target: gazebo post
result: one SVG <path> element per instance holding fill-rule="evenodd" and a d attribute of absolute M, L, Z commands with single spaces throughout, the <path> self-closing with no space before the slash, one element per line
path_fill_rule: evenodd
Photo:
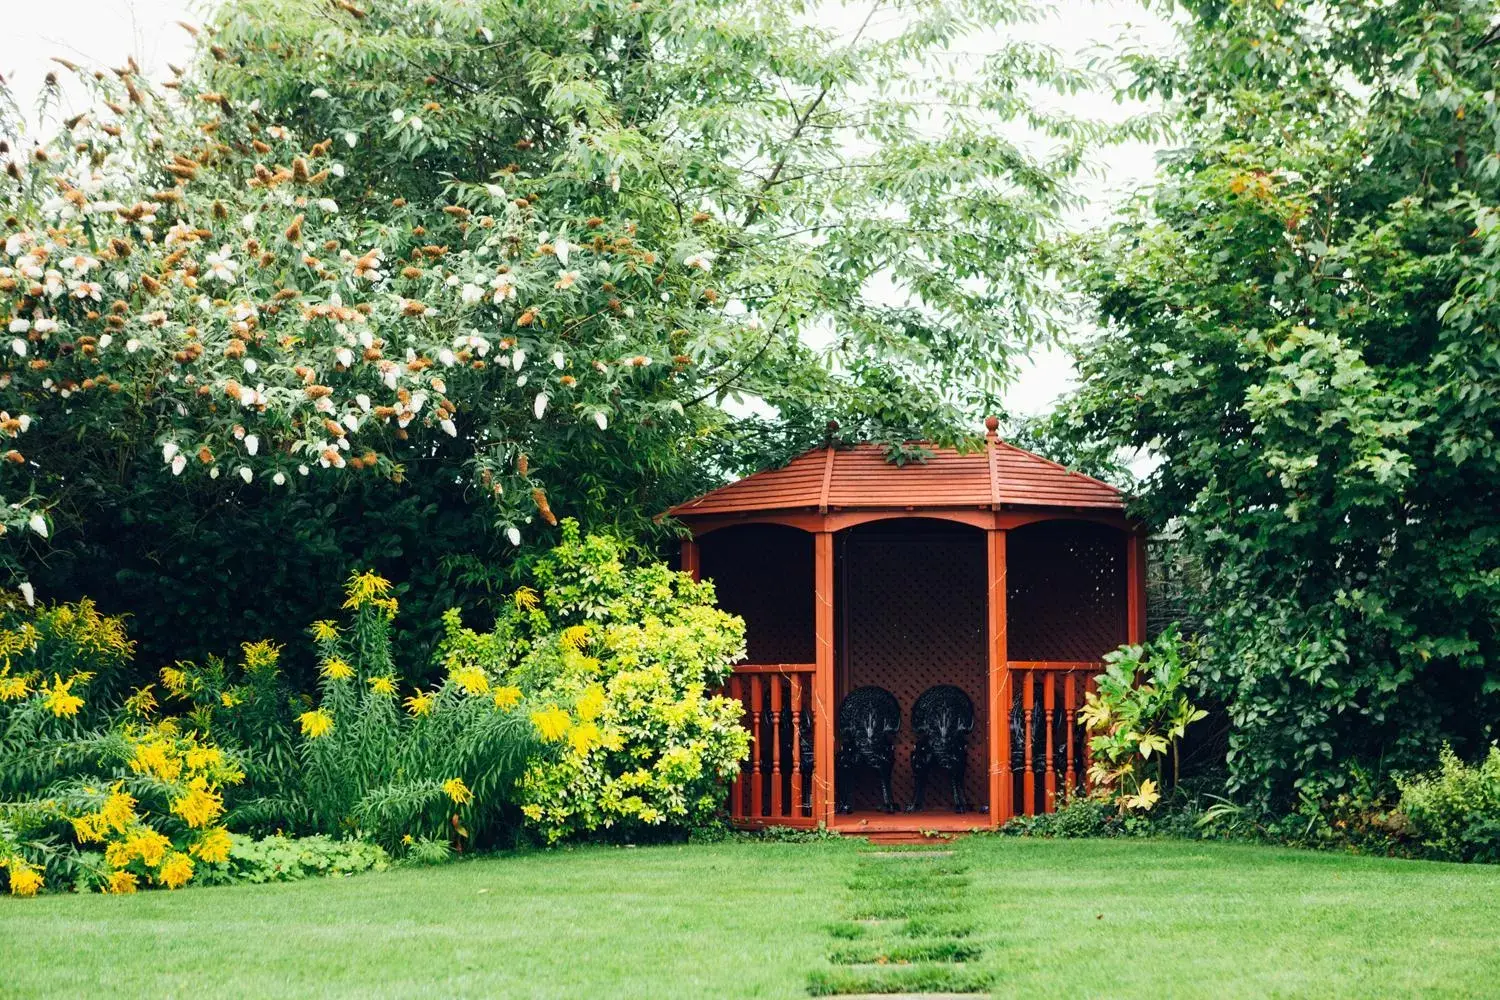
<path fill-rule="evenodd" d="M 1142 531 L 1136 530 L 1129 533 L 1127 545 L 1127 643 L 1133 645 L 1144 643 L 1146 636 L 1146 538 Z"/>
<path fill-rule="evenodd" d="M 683 539 L 680 546 L 680 555 L 681 571 L 687 573 L 696 581 L 700 579 L 699 545 L 694 538 Z"/>
<path fill-rule="evenodd" d="M 833 825 L 835 801 L 833 784 L 834 768 L 835 687 L 834 681 L 834 580 L 833 535 L 830 531 L 822 530 L 815 533 L 815 557 L 814 568 L 816 657 L 813 690 L 815 737 L 813 797 L 813 818 L 830 830 Z"/>
<path fill-rule="evenodd" d="M 1007 532 L 1001 528 L 986 531 L 988 596 L 987 605 L 987 622 L 989 725 L 989 826 L 996 828 L 1011 817 L 1012 811 L 1012 783 L 1009 771 L 1010 757 L 1009 719 L 1011 704 L 1011 693 L 1007 643 L 1007 579 L 1006 552 Z"/>

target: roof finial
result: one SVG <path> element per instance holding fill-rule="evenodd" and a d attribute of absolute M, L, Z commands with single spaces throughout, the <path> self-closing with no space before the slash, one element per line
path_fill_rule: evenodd
<path fill-rule="evenodd" d="M 984 423 L 987 432 L 987 436 L 997 436 L 999 421 L 996 416 L 987 416 Z"/>

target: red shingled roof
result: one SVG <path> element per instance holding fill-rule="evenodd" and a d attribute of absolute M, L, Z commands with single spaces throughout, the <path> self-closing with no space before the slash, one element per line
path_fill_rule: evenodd
<path fill-rule="evenodd" d="M 929 460 L 900 466 L 887 462 L 880 446 L 864 444 L 842 449 L 817 448 L 798 457 L 782 468 L 761 471 L 670 509 L 673 516 L 745 513 L 755 511 L 812 509 L 978 507 L 997 509 L 1002 505 L 1123 509 L 1124 503 L 1120 490 L 990 436 L 984 448 L 964 455 L 950 449 L 934 449 Z"/>

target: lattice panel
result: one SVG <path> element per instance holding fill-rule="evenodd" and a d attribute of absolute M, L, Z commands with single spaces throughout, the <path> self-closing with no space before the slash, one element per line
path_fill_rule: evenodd
<path fill-rule="evenodd" d="M 1012 661 L 1095 661 L 1125 641 L 1128 610 L 1126 592 L 1126 535 L 1117 529 L 1080 520 L 1033 524 L 1007 532 L 1007 656 Z"/>
<path fill-rule="evenodd" d="M 988 803 L 988 660 L 986 650 L 987 558 L 983 533 L 940 525 L 914 527 L 910 522 L 851 529 L 842 539 L 841 586 L 836 605 L 840 611 L 841 667 L 837 681 L 838 697 L 859 686 L 874 684 L 893 692 L 902 708 L 902 728 L 895 743 L 894 798 L 904 808 L 913 798 L 911 709 L 919 695 L 934 684 L 952 684 L 964 690 L 975 705 L 975 729 L 969 739 L 965 790 L 972 810 Z M 856 811 L 879 808 L 878 783 L 872 774 L 858 776 L 850 802 Z M 946 811 L 952 808 L 947 774 L 939 772 L 930 777 L 924 811 Z"/>
<path fill-rule="evenodd" d="M 713 580 L 721 608 L 745 619 L 749 664 L 810 663 L 815 661 L 813 535 L 780 525 L 747 525 L 712 532 L 700 539 L 700 576 Z"/>

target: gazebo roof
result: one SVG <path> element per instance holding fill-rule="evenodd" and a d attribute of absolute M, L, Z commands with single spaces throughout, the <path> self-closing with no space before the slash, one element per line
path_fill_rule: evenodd
<path fill-rule="evenodd" d="M 847 448 L 819 448 L 808 451 L 781 468 L 758 472 L 670 509 L 669 514 L 679 517 L 789 510 L 983 508 L 997 510 L 1004 506 L 1124 509 L 1124 499 L 1119 489 L 1004 442 L 991 433 L 982 449 L 966 453 L 935 447 L 929 460 L 899 466 L 886 461 L 883 448 L 866 443 Z"/>

